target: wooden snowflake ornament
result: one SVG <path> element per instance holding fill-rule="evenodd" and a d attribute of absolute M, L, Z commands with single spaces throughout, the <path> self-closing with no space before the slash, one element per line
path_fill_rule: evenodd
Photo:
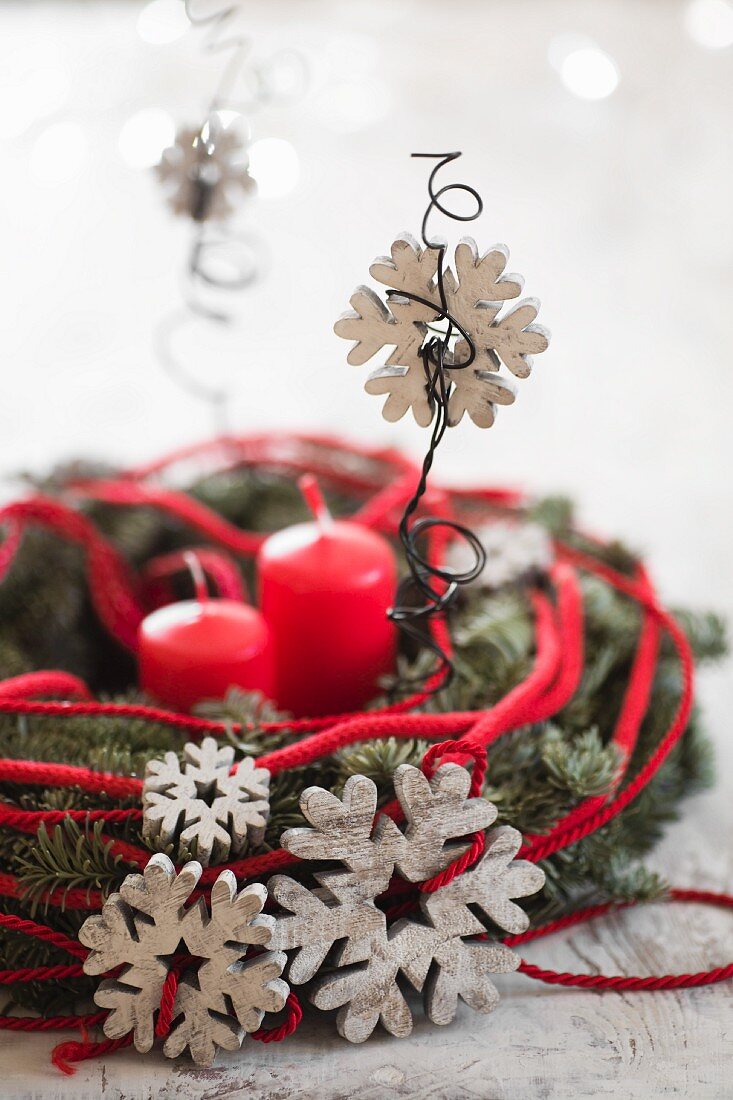
<path fill-rule="evenodd" d="M 280 839 L 284 848 L 302 859 L 335 860 L 342 867 L 313 874 L 318 886 L 312 890 L 288 876 L 274 876 L 267 887 L 282 910 L 277 916 L 270 946 L 292 953 L 288 978 L 296 985 L 312 980 L 330 955 L 329 973 L 315 979 L 308 992 L 312 1003 L 323 1010 L 338 1009 L 337 1026 L 340 1034 L 354 1043 L 368 1039 L 379 1021 L 392 1035 L 407 1036 L 412 1028 L 412 1015 L 397 980 L 400 975 L 424 995 L 425 1011 L 432 1022 L 444 1024 L 453 1020 L 459 997 L 477 1011 L 489 1012 L 498 1004 L 498 994 L 488 975 L 516 969 L 520 958 L 502 944 L 466 939 L 486 931 L 475 911 L 480 911 L 506 931 L 516 933 L 528 927 L 528 916 L 511 899 L 536 893 L 544 883 L 544 873 L 533 864 L 515 859 L 522 837 L 513 827 L 499 827 L 487 833 L 485 850 L 478 864 L 434 893 L 420 896 L 421 921 L 401 918 L 388 928 L 386 915 L 374 902 L 385 891 L 395 870 L 410 882 L 422 882 L 441 871 L 468 847 L 467 836 L 492 824 L 498 812 L 485 798 L 469 798 L 470 776 L 466 768 L 446 763 L 428 780 L 419 769 L 404 764 L 394 773 L 395 790 L 406 819 L 404 831 L 383 814 L 375 821 L 378 794 L 374 782 L 361 775 L 348 779 L 341 799 L 321 788 L 309 787 L 301 797 L 301 810 L 312 827 L 287 830 Z"/>
<path fill-rule="evenodd" d="M 203 866 L 224 862 L 230 855 L 240 855 L 248 843 L 255 846 L 262 842 L 269 813 L 269 770 L 256 766 L 251 758 L 244 758 L 233 772 L 234 749 L 231 745 L 219 747 L 215 739 L 208 737 L 201 744 L 187 743 L 184 748 L 184 765 L 182 769 L 175 752 L 167 752 L 163 760 L 152 760 L 147 764 L 143 788 L 143 835 L 147 838 L 160 837 L 164 842 L 177 844 L 179 855 L 182 850 L 192 852 Z"/>
<path fill-rule="evenodd" d="M 141 873 L 128 875 L 119 891 L 106 900 L 101 913 L 87 918 L 79 933 L 80 942 L 91 950 L 83 965 L 86 974 L 99 975 L 122 966 L 118 977 L 102 980 L 95 994 L 95 1003 L 110 1012 L 102 1025 L 108 1038 L 117 1040 L 131 1033 L 137 1051 L 150 1051 L 155 1037 L 155 1023 L 167 974 L 174 964 L 183 967 L 174 1002 L 171 1029 L 162 1048 L 167 1057 L 176 1057 L 187 1048 L 196 1064 L 211 1065 L 218 1047 L 233 1051 L 240 1047 L 245 1034 L 258 1029 L 266 1012 L 282 1010 L 290 989 L 280 977 L 286 960 L 284 953 L 268 951 L 247 958 L 249 945 L 268 946 L 275 920 L 261 914 L 267 895 L 263 885 L 251 884 L 238 893 L 234 874 L 223 870 L 212 887 L 210 912 L 203 898 L 185 907 L 203 872 L 200 863 L 190 861 L 178 874 L 166 855 L 155 854 Z M 185 952 L 196 958 L 186 964 Z"/>
<path fill-rule="evenodd" d="M 401 234 L 392 244 L 390 257 L 380 257 L 370 266 L 371 277 L 388 287 L 386 305 L 374 291 L 364 285 L 357 288 L 351 299 L 352 310 L 342 315 L 333 328 L 337 335 L 355 342 L 347 358 L 349 363 L 363 365 L 384 347 L 394 347 L 385 365 L 372 372 L 365 385 L 366 392 L 387 396 L 382 415 L 389 421 L 399 420 L 410 408 L 419 425 L 428 426 L 434 418 L 436 393 L 424 352 L 439 324 L 451 331 L 444 348 L 444 373 L 448 391 L 447 423 L 456 426 L 466 413 L 479 427 L 492 427 L 498 405 L 511 405 L 516 395 L 512 381 L 498 373 L 502 364 L 517 378 L 526 378 L 532 369 L 532 356 L 548 348 L 549 332 L 535 322 L 540 302 L 527 297 L 502 314 L 503 304 L 520 296 L 524 282 L 520 275 L 504 274 L 509 254 L 505 246 L 497 245 L 481 256 L 473 238 L 463 238 L 454 251 L 454 269 L 442 267 L 444 245 L 423 247 L 408 234 Z"/>
<path fill-rule="evenodd" d="M 175 214 L 189 217 L 198 222 L 210 220 L 224 221 L 235 211 L 237 198 L 252 194 L 256 189 L 255 181 L 249 172 L 249 160 L 245 140 L 233 129 L 224 128 L 217 114 L 213 114 L 200 128 L 184 127 L 177 132 L 174 144 L 164 150 L 156 170 L 158 178 L 168 192 L 168 204 Z"/>

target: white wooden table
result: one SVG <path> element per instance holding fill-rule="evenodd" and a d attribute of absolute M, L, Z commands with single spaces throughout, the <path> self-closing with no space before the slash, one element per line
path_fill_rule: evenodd
<path fill-rule="evenodd" d="M 689 35 L 683 0 L 475 0 L 247 0 L 247 23 L 258 43 L 299 45 L 311 60 L 313 93 L 295 110 L 270 110 L 255 121 L 255 136 L 289 140 L 300 159 L 300 180 L 289 196 L 260 200 L 249 216 L 270 244 L 271 275 L 247 300 L 246 329 L 212 345 L 205 369 L 227 368 L 240 385 L 233 418 L 242 431 L 274 426 L 344 430 L 423 451 L 426 434 L 406 421 L 392 428 L 380 423 L 377 400 L 361 395 L 364 372 L 348 366 L 331 326 L 373 259 L 405 226 L 418 230 L 425 199 L 424 172 L 406 157 L 411 150 L 463 148 L 461 176 L 482 190 L 487 210 L 475 234 L 486 246 L 505 239 L 555 338 L 517 402 L 488 434 L 464 426 L 445 441 L 437 464 L 442 472 L 574 494 L 587 524 L 644 548 L 667 600 L 733 612 L 731 449 L 733 236 L 733 153 L 729 139 L 733 78 L 733 49 L 706 49 Z M 208 432 L 207 414 L 163 376 L 150 349 L 152 327 L 176 304 L 187 229 L 165 215 L 151 178 L 122 162 L 117 139 L 126 120 L 144 107 L 162 108 L 180 122 L 197 118 L 215 72 L 189 38 L 161 46 L 142 43 L 135 31 L 139 0 L 50 1 L 0 7 L 0 96 L 40 66 L 67 74 L 67 96 L 3 145 L 4 230 L 0 283 L 3 392 L 0 404 L 1 474 L 83 453 L 121 459 L 142 458 Z M 685 1097 L 717 1099 L 733 1095 L 733 988 L 729 985 L 676 993 L 603 995 L 552 988 L 516 975 L 499 979 L 504 1002 L 487 1020 L 463 1010 L 445 1030 L 419 1023 L 408 1042 L 380 1035 L 357 1049 L 340 1040 L 326 1021 L 309 1018 L 288 1043 L 268 1047 L 252 1042 L 208 1071 L 126 1052 L 83 1066 L 66 1080 L 49 1065 L 50 1037 L 0 1035 L 0 1095 L 10 1097 L 376 1098 Z M 530 945 L 525 957 L 556 969 L 638 974 L 706 969 L 733 958 L 731 915 L 685 906 L 641 909 Z M 733 686 L 730 669 L 705 676 L 701 691 L 718 750 L 718 787 L 688 802 L 654 859 L 675 884 L 733 890 Z M 568 48 L 564 34 L 589 35 L 615 60 L 621 80 L 613 96 L 593 103 L 571 94 L 547 59 Z M 82 145 L 81 167 L 64 182 L 48 183 L 49 128 L 69 124 Z M 276 360 L 281 385 L 275 410 L 268 365 Z"/>

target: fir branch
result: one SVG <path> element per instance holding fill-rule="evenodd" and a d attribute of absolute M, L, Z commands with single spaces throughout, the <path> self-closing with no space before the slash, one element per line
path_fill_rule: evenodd
<path fill-rule="evenodd" d="M 416 739 L 408 740 L 389 738 L 360 744 L 342 749 L 336 755 L 337 773 L 333 790 L 340 795 L 347 779 L 354 774 L 364 775 L 373 780 L 378 787 L 379 805 L 393 797 L 392 779 L 396 768 L 404 763 L 419 766 L 429 746 L 428 742 Z"/>
<path fill-rule="evenodd" d="M 716 662 L 728 654 L 728 645 L 726 624 L 723 618 L 714 612 L 707 612 L 677 609 L 672 612 L 682 628 L 691 646 L 697 664 Z M 664 653 L 670 655 L 672 651 L 671 641 L 664 639 Z"/>
<path fill-rule="evenodd" d="M 97 889 L 106 894 L 120 883 L 129 869 L 118 855 L 112 853 L 113 842 L 102 837 L 103 821 L 95 822 L 91 829 L 83 830 L 75 821 L 67 818 L 50 833 L 42 823 L 27 855 L 17 860 L 18 877 L 24 889 L 24 898 L 28 903 L 32 915 L 41 907 L 44 894 L 55 889 L 61 889 L 64 896 L 72 888 L 87 890 Z M 50 909 L 46 901 L 45 910 Z"/>
<path fill-rule="evenodd" d="M 590 729 L 569 743 L 557 727 L 551 726 L 544 734 L 542 749 L 542 760 L 546 768 L 548 781 L 553 787 L 566 792 L 579 800 L 606 794 L 610 789 L 620 761 L 614 746 L 601 744 L 597 729 Z"/>
<path fill-rule="evenodd" d="M 289 715 L 280 711 L 258 691 L 247 691 L 234 687 L 229 689 L 223 700 L 208 701 L 198 705 L 194 711 L 197 716 L 229 725 L 226 736 L 241 756 L 259 756 L 298 739 L 296 734 L 286 728 L 275 733 L 264 731 L 263 723 L 287 722 Z M 243 728 L 237 735 L 231 727 L 235 723 Z"/>

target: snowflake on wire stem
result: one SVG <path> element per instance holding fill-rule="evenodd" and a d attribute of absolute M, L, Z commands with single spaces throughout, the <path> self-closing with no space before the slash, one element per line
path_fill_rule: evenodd
<path fill-rule="evenodd" d="M 363 365 L 385 346 L 394 347 L 385 365 L 372 372 L 365 385 L 368 393 L 387 396 L 382 415 L 389 421 L 397 421 L 411 409 L 419 425 L 428 426 L 433 420 L 437 395 L 427 363 L 426 347 L 442 336 L 442 363 L 448 390 L 447 424 L 458 425 L 466 412 L 479 427 L 492 427 L 498 405 L 509 405 L 515 400 L 515 388 L 511 380 L 498 374 L 502 363 L 515 377 L 526 378 L 532 369 L 532 356 L 547 349 L 550 333 L 535 321 L 540 305 L 536 298 L 523 299 L 502 314 L 504 304 L 520 296 L 524 282 L 520 275 L 504 274 L 509 254 L 505 246 L 497 244 L 481 256 L 473 238 L 462 238 L 454 252 L 454 269 L 443 269 L 444 245 L 435 243 L 424 248 L 406 232 L 393 241 L 390 257 L 380 257 L 370 266 L 371 277 L 388 287 L 386 305 L 372 289 L 360 285 L 349 300 L 352 308 L 335 323 L 335 334 L 356 342 L 347 356 L 349 364 Z"/>
<path fill-rule="evenodd" d="M 511 379 L 499 373 L 502 364 L 517 378 L 529 376 L 533 355 L 547 349 L 550 334 L 535 322 L 540 304 L 528 297 L 502 313 L 503 305 L 521 295 L 522 277 L 506 273 L 508 250 L 500 244 L 481 255 L 473 238 L 463 238 L 454 250 L 454 270 L 446 266 L 447 245 L 427 236 L 427 224 L 433 210 L 460 222 L 474 221 L 483 212 L 483 200 L 476 189 L 464 183 L 435 184 L 438 171 L 461 156 L 461 152 L 415 153 L 411 156 L 436 161 L 428 180 L 429 202 L 422 221 L 422 246 L 408 234 L 402 234 L 392 244 L 390 256 L 378 258 L 369 269 L 372 276 L 387 287 L 386 303 L 370 288 L 360 285 L 351 297 L 351 309 L 334 324 L 336 335 L 355 341 L 347 357 L 350 364 L 364 364 L 385 346 L 394 348 L 385 365 L 371 373 L 364 388 L 371 394 L 386 395 L 382 416 L 396 422 L 411 409 L 418 425 L 433 428 L 415 491 L 406 504 L 398 529 L 409 571 L 401 585 L 389 617 L 406 633 L 436 654 L 443 668 L 434 690 L 441 690 L 454 674 L 451 658 L 426 628 L 431 617 L 445 615 L 461 587 L 478 579 L 484 568 L 487 555 L 477 536 L 466 524 L 444 516 L 416 518 L 438 448 L 447 428 L 459 425 L 466 413 L 477 426 L 488 429 L 495 422 L 497 406 L 513 404 L 516 392 Z M 461 572 L 434 561 L 420 544 L 420 536 L 440 528 L 463 541 L 471 554 L 471 564 Z M 460 192 L 474 201 L 474 209 L 467 213 L 454 210 L 445 202 L 449 192 Z"/>

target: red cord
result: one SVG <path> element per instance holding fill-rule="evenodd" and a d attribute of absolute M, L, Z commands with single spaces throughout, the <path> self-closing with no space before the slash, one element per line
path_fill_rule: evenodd
<path fill-rule="evenodd" d="M 473 760 L 473 766 L 468 794 L 470 798 L 477 798 L 481 793 L 488 764 L 486 752 L 483 748 L 470 746 L 467 742 L 449 741 L 431 747 L 423 757 L 422 768 L 426 776 L 430 778 L 440 763 L 456 762 L 465 766 L 467 757 Z M 433 877 L 419 884 L 418 889 L 425 893 L 432 893 L 442 888 L 475 863 L 484 852 L 486 839 L 484 831 L 474 834 L 470 846 L 444 869 Z"/>
<path fill-rule="evenodd" d="M 488 763 L 485 750 L 479 747 L 473 747 L 466 742 L 458 741 L 447 741 L 433 746 L 425 753 L 422 763 L 422 770 L 428 778 L 432 777 L 439 766 L 444 763 L 456 762 L 465 767 L 467 758 L 473 761 L 473 766 L 469 791 L 469 797 L 474 798 L 479 796 L 482 790 Z"/>
<path fill-rule="evenodd" d="M 27 673 L 0 681 L 0 699 L 12 699 L 27 700 L 47 696 L 65 699 L 74 698 L 90 702 L 93 697 L 87 685 L 76 676 L 64 672 L 40 671 Z"/>
<path fill-rule="evenodd" d="M 19 784 L 66 787 L 71 787 L 97 794 L 106 794 L 113 798 L 126 798 L 140 795 L 142 788 L 142 781 L 134 777 L 116 776 L 109 773 L 96 772 L 89 769 L 62 764 L 10 759 L 0 759 L 0 781 Z M 67 713 L 73 713 L 74 704 L 67 706 Z"/>
<path fill-rule="evenodd" d="M 81 1042 L 72 1041 L 59 1044 L 54 1048 L 51 1058 L 53 1064 L 67 1075 L 74 1075 L 76 1063 L 109 1054 L 131 1045 L 133 1036 L 129 1034 L 120 1039 L 91 1042 L 85 1040 Z M 180 972 L 189 962 L 191 957 L 185 957 L 169 970 L 162 988 L 160 1006 L 155 1028 L 156 1037 L 165 1038 L 170 1032 L 174 1016 L 176 995 Z M 302 1019 L 302 1009 L 295 993 L 290 992 L 285 1003 L 286 1017 L 282 1023 L 270 1029 L 260 1028 L 251 1033 L 251 1038 L 264 1043 L 280 1042 L 295 1032 Z M 83 1031 L 91 1024 L 92 1017 L 67 1017 L 56 1019 L 55 1028 L 81 1026 Z M 39 1021 L 22 1018 L 22 1026 L 7 1029 L 22 1030 L 46 1030 L 46 1028 L 33 1028 L 26 1025 Z M 93 1018 L 95 1024 L 101 1023 L 108 1013 L 102 1011 Z M 0 1017 L 0 1030 L 4 1026 L 3 1022 L 14 1018 Z"/>
<path fill-rule="evenodd" d="M 63 1030 L 84 1027 L 91 1027 L 100 1024 L 107 1017 L 107 1012 L 99 1012 L 83 1016 L 18 1017 L 6 1016 L 0 1016 L 0 1030 L 21 1031 L 29 1032 Z"/>
<path fill-rule="evenodd" d="M 733 978 L 733 963 L 700 972 L 675 975 L 649 976 L 607 976 L 599 974 L 576 974 L 543 969 L 523 960 L 517 970 L 531 978 L 551 984 L 600 990 L 623 991 L 627 990 L 656 991 L 697 987 L 721 982 Z M 521 934 L 504 938 L 503 942 L 510 947 L 536 939 L 568 927 L 579 924 L 609 912 L 632 907 L 639 903 L 630 902 L 622 904 L 610 903 L 585 908 Z M 713 905 L 733 910 L 733 895 L 705 891 L 672 889 L 664 900 L 675 902 L 693 902 Z"/>
<path fill-rule="evenodd" d="M 18 983 L 37 981 L 55 981 L 84 976 L 82 964 L 60 964 L 55 966 L 31 967 L 24 968 L 0 970 L 0 985 L 8 985 Z"/>
<path fill-rule="evenodd" d="M 194 553 L 203 571 L 212 581 L 219 597 L 233 600 L 237 602 L 248 602 L 241 574 L 235 561 L 227 554 L 222 551 L 203 546 L 173 552 L 156 557 L 147 562 L 142 571 L 142 577 L 149 603 L 158 607 L 158 601 L 150 599 L 151 593 L 177 573 L 188 572 L 187 554 Z"/>
<path fill-rule="evenodd" d="M 88 911 L 101 909 L 104 899 L 101 891 L 93 889 L 71 888 L 55 888 L 55 889 L 43 891 L 39 898 L 39 904 L 50 905 L 72 910 Z M 21 882 L 13 875 L 0 872 L 0 896 L 22 900 L 25 892 Z"/>
<path fill-rule="evenodd" d="M 80 822 L 84 824 L 91 824 L 97 821 L 104 821 L 108 823 L 123 823 L 129 821 L 142 819 L 142 811 L 138 809 L 80 810 L 65 810 L 23 811 L 0 803 L 0 827 L 13 828 L 23 832 L 36 833 L 41 824 L 51 827 L 69 820 Z"/>
<path fill-rule="evenodd" d="M 51 1056 L 52 1063 L 65 1075 L 70 1076 L 76 1072 L 74 1064 L 81 1061 L 96 1057 L 101 1057 L 132 1045 L 132 1034 L 116 1040 L 104 1040 L 94 1043 L 86 1041 L 82 1042 L 68 1041 L 57 1045 L 53 1050 Z M 100 1015 L 106 1016 L 106 1012 Z"/>
<path fill-rule="evenodd" d="M 144 613 L 137 596 L 134 580 L 128 567 L 114 546 L 100 535 L 89 519 L 52 498 L 39 496 L 28 500 L 9 504 L 0 509 L 0 525 L 10 525 L 11 529 L 23 529 L 28 526 L 41 526 L 68 540 L 81 546 L 85 552 L 92 600 L 99 616 L 111 635 L 125 647 L 132 650 L 136 648 L 137 628 Z M 2 581 L 13 559 L 12 554 L 8 553 L 6 540 L 6 553 L 0 555 L 3 568 L 0 577 Z M 11 540 L 12 551 L 17 551 L 20 542 Z"/>
<path fill-rule="evenodd" d="M 59 932 L 26 918 L 22 918 L 9 914 L 0 914 L 0 926 L 6 930 L 31 937 L 51 944 L 82 960 L 87 957 L 88 951 L 83 945 Z"/>
<path fill-rule="evenodd" d="M 631 588 L 666 629 L 677 651 L 681 666 L 682 682 L 681 698 L 672 724 L 651 756 L 640 770 L 634 780 L 601 809 L 581 822 L 568 827 L 561 822 L 545 837 L 529 837 L 521 854 L 536 862 L 596 831 L 625 809 L 650 782 L 683 734 L 689 720 L 693 698 L 694 664 L 689 644 L 683 632 L 669 613 L 657 607 L 646 580 L 634 590 L 631 582 L 604 566 L 594 569 L 590 559 L 586 567 L 600 575 L 607 574 L 611 583 L 622 590 Z"/>
<path fill-rule="evenodd" d="M 179 976 L 185 963 L 178 963 L 171 966 L 162 987 L 159 1012 L 155 1028 L 155 1035 L 160 1038 L 166 1038 L 170 1032 L 179 980 Z"/>
<path fill-rule="evenodd" d="M 303 1015 L 300 1003 L 296 994 L 291 991 L 287 998 L 285 1007 L 287 1012 L 286 1020 L 282 1024 L 270 1029 L 260 1028 L 251 1033 L 251 1038 L 264 1043 L 277 1042 L 282 1041 L 294 1032 L 300 1024 Z"/>

